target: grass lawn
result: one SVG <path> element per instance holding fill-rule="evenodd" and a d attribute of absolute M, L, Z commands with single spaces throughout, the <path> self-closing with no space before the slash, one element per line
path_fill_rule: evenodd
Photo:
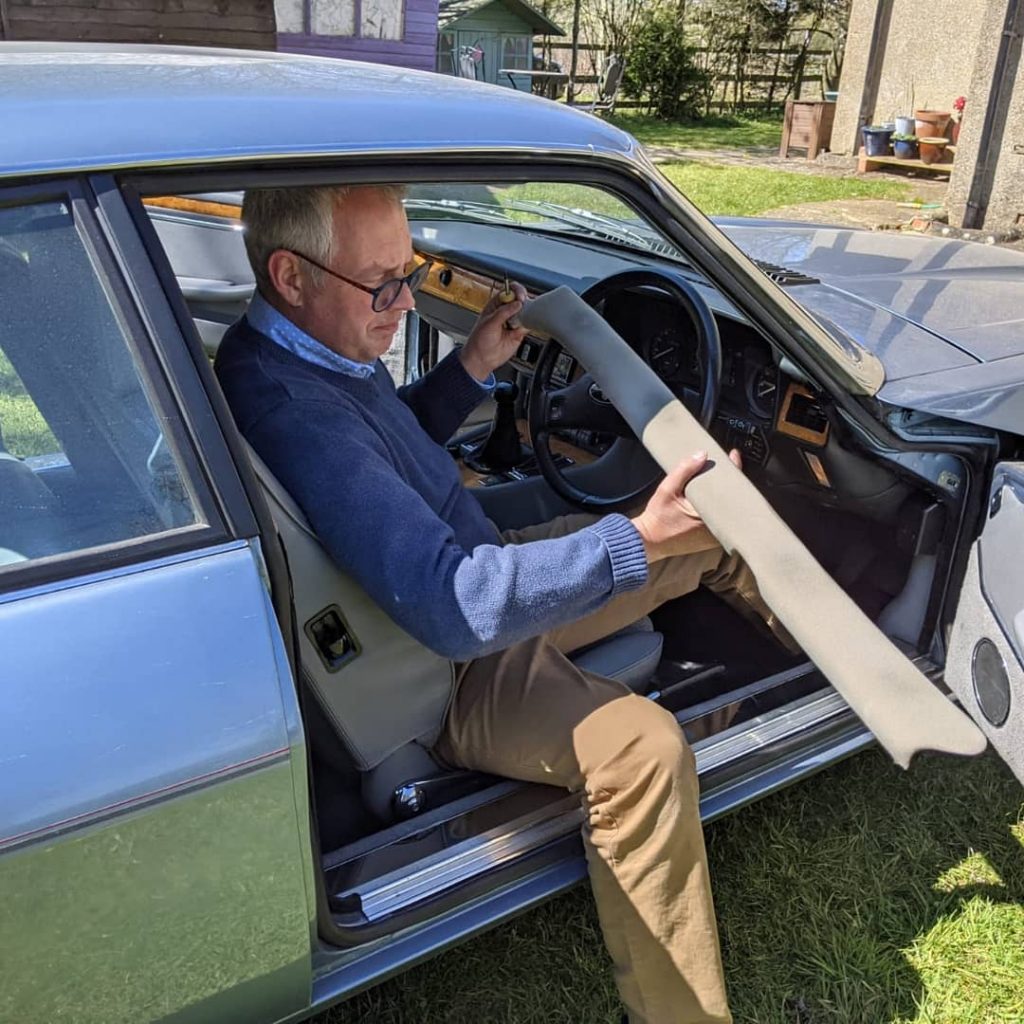
<path fill-rule="evenodd" d="M 8 452 L 21 458 L 58 451 L 60 447 L 5 355 L 0 351 L 0 423 L 2 427 L 2 441 Z"/>
<path fill-rule="evenodd" d="M 1024 790 L 992 755 L 969 762 L 925 755 L 905 774 L 876 751 L 860 756 L 710 826 L 707 837 L 731 1002 L 737 1024 L 1010 1024 L 1024 1020 Z M 319 1024 L 520 1024 L 617 1024 L 620 1012 L 588 888 L 583 887 L 316 1018 Z"/>
<path fill-rule="evenodd" d="M 782 113 L 769 118 L 752 118 L 721 116 L 707 118 L 693 123 L 664 121 L 634 112 L 624 111 L 605 119 L 633 135 L 644 145 L 701 149 L 763 147 L 777 149 L 781 141 Z"/>
<path fill-rule="evenodd" d="M 701 162 L 675 162 L 661 165 L 660 169 L 681 191 L 705 213 L 712 215 L 755 216 L 765 211 L 796 204 L 845 199 L 883 199 L 900 201 L 911 198 L 912 187 L 898 182 L 870 180 L 851 177 L 830 177 L 788 172 L 758 167 L 744 167 Z"/>

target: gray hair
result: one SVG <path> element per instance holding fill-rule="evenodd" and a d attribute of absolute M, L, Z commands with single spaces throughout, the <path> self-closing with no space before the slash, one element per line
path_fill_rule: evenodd
<path fill-rule="evenodd" d="M 269 297 L 275 292 L 267 268 L 270 255 L 279 248 L 297 251 L 325 265 L 331 265 L 334 255 L 333 213 L 336 206 L 354 193 L 366 190 L 378 191 L 399 204 L 404 197 L 404 188 L 392 185 L 369 185 L 365 186 L 332 186 L 252 189 L 245 192 L 242 210 L 246 250 L 259 290 Z M 324 276 L 316 267 L 308 267 L 313 287 L 321 288 Z"/>

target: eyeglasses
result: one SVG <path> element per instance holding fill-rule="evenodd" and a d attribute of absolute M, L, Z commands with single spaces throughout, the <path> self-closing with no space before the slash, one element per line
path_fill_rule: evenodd
<path fill-rule="evenodd" d="M 371 307 L 374 312 L 384 312 L 400 297 L 403 287 L 408 287 L 411 293 L 415 294 L 425 281 L 432 266 L 432 261 L 426 261 L 419 264 L 406 276 L 389 279 L 374 289 L 349 278 L 335 271 L 300 252 L 293 250 L 286 250 L 328 274 L 372 296 Z"/>

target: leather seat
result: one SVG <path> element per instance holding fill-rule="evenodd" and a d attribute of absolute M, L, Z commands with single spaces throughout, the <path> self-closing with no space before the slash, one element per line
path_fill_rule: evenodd
<path fill-rule="evenodd" d="M 440 730 L 454 687 L 454 666 L 417 642 L 381 611 L 363 590 L 334 564 L 317 539 L 302 512 L 258 456 L 247 449 L 288 558 L 299 638 L 303 683 L 316 700 L 332 730 L 335 747 L 342 747 L 360 772 L 365 805 L 383 821 L 406 817 L 449 800 L 487 781 L 475 773 L 446 771 L 428 753 Z M 644 690 L 660 660 L 663 638 L 646 619 L 616 634 L 570 655 L 572 660 L 584 669 L 620 680 L 639 693 Z M 329 761 L 336 761 L 336 751 L 317 749 Z"/>
<path fill-rule="evenodd" d="M 19 459 L 0 448 L 0 546 L 10 552 L 6 560 L 41 557 L 61 551 L 60 523 L 56 515 L 56 501 L 53 494 L 32 469 Z"/>

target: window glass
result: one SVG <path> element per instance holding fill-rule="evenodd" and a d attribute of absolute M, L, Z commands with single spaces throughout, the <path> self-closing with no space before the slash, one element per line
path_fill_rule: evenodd
<path fill-rule="evenodd" d="M 403 39 L 404 15 L 404 0 L 361 0 L 360 17 L 360 35 L 364 38 L 398 40 Z"/>
<path fill-rule="evenodd" d="M 143 383 L 131 348 L 65 203 L 49 202 L 0 210 L 0 564 L 81 550 L 164 532 L 197 523 L 197 513 L 182 472 Z"/>
<path fill-rule="evenodd" d="M 502 68 L 531 70 L 531 56 L 530 52 L 531 36 L 507 36 L 503 38 L 502 55 Z"/>
<path fill-rule="evenodd" d="M 643 219 L 617 196 L 599 187 L 569 182 L 536 182 L 509 184 L 454 183 L 410 186 L 407 191 L 406 211 L 411 223 L 435 220 L 456 220 L 492 225 L 506 224 L 520 231 L 574 235 L 595 243 L 602 242 L 683 261 L 682 253 L 656 227 Z"/>
<path fill-rule="evenodd" d="M 458 75 L 458 70 L 455 61 L 454 51 L 455 47 L 455 34 L 451 32 L 441 32 L 438 39 L 436 70 L 441 73 L 453 75 Z"/>
<path fill-rule="evenodd" d="M 351 37 L 355 35 L 356 26 L 355 15 L 355 0 L 311 0 L 310 15 L 312 33 L 320 35 Z"/>

